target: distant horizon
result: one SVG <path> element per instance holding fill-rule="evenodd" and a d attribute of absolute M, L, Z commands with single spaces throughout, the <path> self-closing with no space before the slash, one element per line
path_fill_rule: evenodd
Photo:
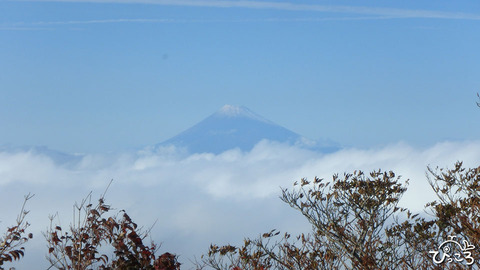
<path fill-rule="evenodd" d="M 243 108 L 247 110 L 251 113 L 264 120 L 276 125 L 280 125 L 274 122 L 251 110 L 247 106 L 239 104 L 225 104 L 203 119 L 201 119 L 196 122 L 190 127 L 186 127 L 178 133 L 167 139 L 155 143 L 147 144 L 143 144 L 139 146 L 131 148 L 119 148 L 113 152 L 135 151 L 142 150 L 149 147 L 163 143 L 170 140 L 175 137 L 196 125 L 200 123 L 207 118 L 216 114 L 222 113 L 225 109 L 229 109 L 237 111 Z M 55 148 L 49 145 L 20 144 L 16 144 L 8 142 L 6 143 L 0 144 L 0 147 L 7 148 L 17 149 L 36 147 L 43 148 L 47 148 L 54 151 L 58 151 L 69 154 L 82 153 L 86 154 L 91 153 L 102 153 L 102 151 L 95 151 L 91 152 L 85 151 L 68 152 L 63 149 Z M 399 143 L 406 143 L 410 144 L 412 143 L 404 140 L 394 141 L 389 142 L 375 145 L 368 146 L 344 145 L 338 142 L 331 138 L 320 137 L 315 140 L 326 140 L 331 141 L 336 143 L 343 148 L 355 148 L 366 149 L 372 147 L 376 148 Z M 449 139 L 448 138 L 441 140 L 437 141 L 421 146 L 423 148 L 427 148 L 438 143 L 447 142 L 464 141 L 461 139 Z M 281 127 L 285 128 L 289 130 L 288 127 Z M 303 136 L 302 133 L 298 135 Z M 112 152 L 108 151 L 104 153 Z M 416 145 L 417 147 L 420 145 Z"/>

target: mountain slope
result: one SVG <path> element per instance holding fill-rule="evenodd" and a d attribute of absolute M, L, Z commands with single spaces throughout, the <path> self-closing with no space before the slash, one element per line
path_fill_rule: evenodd
<path fill-rule="evenodd" d="M 320 147 L 315 147 L 315 142 L 307 139 L 298 134 L 272 122 L 255 113 L 243 106 L 239 106 L 225 105 L 218 111 L 192 127 L 177 135 L 155 146 L 163 146 L 172 145 L 185 148 L 192 153 L 199 153 L 208 152 L 217 154 L 233 148 L 239 148 L 244 151 L 249 151 L 259 142 L 263 139 L 305 147 L 313 147 L 324 152 L 330 152 L 338 148 L 333 145 L 324 145 Z"/>
<path fill-rule="evenodd" d="M 12 154 L 25 153 L 29 153 L 33 155 L 40 156 L 44 156 L 49 158 L 57 164 L 61 165 L 65 165 L 77 162 L 81 160 L 82 155 L 76 154 L 70 154 L 51 149 L 45 146 L 15 146 L 6 144 L 0 146 L 0 153 L 2 152 Z"/>

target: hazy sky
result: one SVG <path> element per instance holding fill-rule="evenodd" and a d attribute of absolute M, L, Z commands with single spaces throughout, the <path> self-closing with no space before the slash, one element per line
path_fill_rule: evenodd
<path fill-rule="evenodd" d="M 455 161 L 464 160 L 467 167 L 480 165 L 480 109 L 476 105 L 480 84 L 480 1 L 319 1 L 149 0 L 106 0 L 10 1 L 0 0 L 0 145 L 44 145 L 61 151 L 88 153 L 72 163 L 57 163 L 47 155 L 25 150 L 0 152 L 0 206 L 12 206 L 0 209 L 0 232 L 13 223 L 21 205 L 23 195 L 29 192 L 37 194 L 26 207 L 31 211 L 28 217 L 34 237 L 27 245 L 26 256 L 18 267 L 28 269 L 47 267 L 45 242 L 42 235 L 49 223 L 48 215 L 58 212 L 64 226 L 71 220 L 71 205 L 93 190 L 94 200 L 103 192 L 110 179 L 115 179 L 106 200 L 119 210 L 124 208 L 136 222 L 146 227 L 158 221 L 152 232 L 152 239 L 163 244 L 161 251 L 180 254 L 183 266 L 192 265 L 190 261 L 206 252 L 209 244 L 241 244 L 244 237 L 255 237 L 274 228 L 293 233 L 308 232 L 310 226 L 296 213 L 278 199 L 280 187 L 289 187 L 302 177 L 331 179 L 331 174 L 374 169 L 393 170 L 405 180 L 410 178 L 410 187 L 400 204 L 420 213 L 425 203 L 435 198 L 425 178 L 426 165 L 452 168 Z M 134 151 L 170 138 L 218 110 L 225 104 L 243 105 L 264 117 L 311 139 L 328 138 L 347 146 L 340 151 L 326 155 L 263 140 L 248 152 L 231 150 L 221 154 L 187 154 L 172 147 L 153 152 Z"/>
<path fill-rule="evenodd" d="M 29 145 L 45 145 L 55 149 L 73 152 L 99 152 L 132 149 L 160 142 L 186 129 L 226 104 L 243 105 L 271 120 L 307 137 L 314 139 L 326 137 L 345 145 L 367 147 L 402 141 L 421 146 L 428 146 L 444 140 L 477 139 L 480 131 L 480 110 L 475 107 L 476 92 L 480 91 L 480 52 L 480 3 L 473 1 L 308 1 L 124 0 L 106 0 L 10 1 L 0 0 L 0 144 Z"/>

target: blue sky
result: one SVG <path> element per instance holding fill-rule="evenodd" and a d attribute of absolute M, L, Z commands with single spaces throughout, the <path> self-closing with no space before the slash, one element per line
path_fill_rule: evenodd
<path fill-rule="evenodd" d="M 226 104 L 244 105 L 261 115 L 311 139 L 326 137 L 351 146 L 367 147 L 401 141 L 424 147 L 445 140 L 477 139 L 480 130 L 479 111 L 475 106 L 476 92 L 480 91 L 480 55 L 477 50 L 480 39 L 480 4 L 472 1 L 413 1 L 392 2 L 378 1 L 180 1 L 148 0 L 142 1 L 103 1 L 62 0 L 58 1 L 0 1 L 0 95 L 0 142 L 18 145 L 45 145 L 55 149 L 74 152 L 96 152 L 132 149 L 160 142 L 184 130 Z"/>
<path fill-rule="evenodd" d="M 480 84 L 480 1 L 303 1 L 165 0 L 106 0 L 10 1 L 0 0 L 0 145 L 44 145 L 61 151 L 87 153 L 71 163 L 58 163 L 49 156 L 35 151 L 0 151 L 0 205 L 21 205 L 22 196 L 29 192 L 37 194 L 27 206 L 34 239 L 27 244 L 27 255 L 18 268 L 49 267 L 44 259 L 45 243 L 41 233 L 49 224 L 48 215 L 57 211 L 64 225 L 71 220 L 71 205 L 93 190 L 93 197 L 102 194 L 110 179 L 115 179 L 106 200 L 118 209 L 125 209 L 136 222 L 147 227 L 159 220 L 152 232 L 153 240 L 163 243 L 162 250 L 180 254 L 183 265 L 206 252 L 209 244 L 241 244 L 244 237 L 255 237 L 274 228 L 294 234 L 309 231 L 309 225 L 279 200 L 280 186 L 287 187 L 301 178 L 323 177 L 328 179 L 335 173 L 378 169 L 393 170 L 405 180 L 410 179 L 410 186 L 401 203 L 416 212 L 421 212 L 425 203 L 436 198 L 425 178 L 426 166 L 452 167 L 455 161 L 464 160 L 467 167 L 478 166 L 480 159 L 480 109 L 476 105 Z M 329 138 L 347 146 L 339 152 L 323 154 L 263 140 L 247 153 L 234 149 L 217 155 L 205 153 L 189 155 L 172 147 L 156 151 L 133 151 L 165 140 L 190 127 L 220 108 L 225 104 L 243 105 L 268 119 L 311 139 Z M 10 206 L 0 212 L 0 232 L 14 221 L 19 209 Z"/>

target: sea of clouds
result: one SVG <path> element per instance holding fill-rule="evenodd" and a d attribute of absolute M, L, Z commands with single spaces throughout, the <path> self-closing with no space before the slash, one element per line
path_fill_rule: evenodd
<path fill-rule="evenodd" d="M 158 253 L 169 252 L 180 255 L 180 261 L 188 270 L 192 265 L 192 261 L 206 253 L 210 244 L 242 244 L 244 237 L 254 238 L 262 233 L 275 229 L 292 233 L 309 232 L 310 226 L 301 215 L 280 200 L 281 187 L 290 188 L 294 182 L 302 178 L 312 179 L 316 176 L 327 179 L 336 173 L 341 174 L 355 170 L 392 170 L 404 180 L 409 179 L 409 187 L 400 204 L 416 212 L 422 212 L 424 204 L 436 198 L 426 179 L 426 167 L 452 167 L 456 161 L 463 161 L 468 168 L 480 165 L 480 141 L 444 142 L 423 148 L 413 147 L 403 142 L 370 149 L 347 148 L 334 153 L 323 154 L 263 140 L 248 152 L 233 149 L 220 154 L 188 154 L 183 150 L 172 147 L 145 150 L 134 153 L 100 154 L 81 155 L 67 162 L 59 162 L 39 152 L 25 150 L 13 152 L 0 150 L 0 232 L 13 225 L 22 205 L 24 195 L 30 192 L 36 195 L 27 203 L 29 227 L 29 232 L 33 232 L 34 238 L 27 243 L 25 258 L 12 265 L 20 269 L 46 269 L 48 264 L 45 258 L 47 251 L 45 238 L 42 234 L 50 224 L 49 215 L 58 213 L 60 225 L 66 229 L 72 220 L 73 204 L 80 201 L 91 192 L 94 203 L 101 196 L 112 178 L 112 183 L 106 194 L 106 202 L 118 210 L 125 209 L 135 222 L 147 229 L 154 225 L 151 232 L 152 241 L 163 244 Z"/>

